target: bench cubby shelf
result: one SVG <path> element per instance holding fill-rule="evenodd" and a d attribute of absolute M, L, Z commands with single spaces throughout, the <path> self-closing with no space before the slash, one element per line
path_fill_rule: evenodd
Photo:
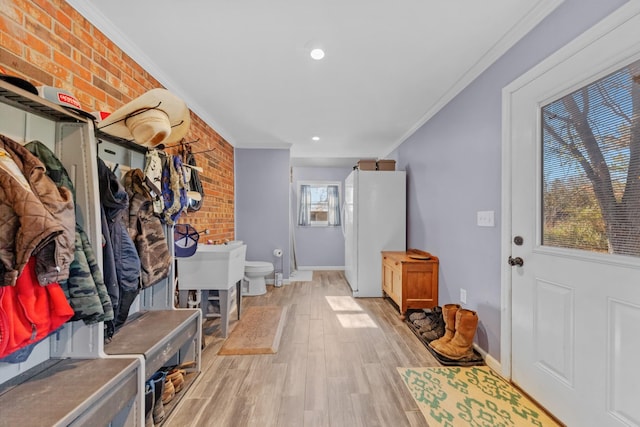
<path fill-rule="evenodd" d="M 104 344 L 104 324 L 85 325 L 82 321 L 67 323 L 62 329 L 36 346 L 27 360 L 19 364 L 0 363 L 0 426 L 65 425 L 144 426 L 144 382 L 161 367 L 196 360 L 190 372 L 196 375 L 200 370 L 202 316 L 200 309 L 174 308 L 175 274 L 172 262 L 170 274 L 166 279 L 142 291 L 132 307 L 130 317 L 108 344 Z M 101 234 L 98 179 L 96 157 L 105 155 L 98 146 L 110 146 L 108 153 L 116 153 L 120 164 L 135 167 L 143 167 L 144 148 L 96 130 L 92 121 L 0 80 L 0 133 L 20 142 L 38 139 L 49 146 L 63 163 L 75 184 L 76 196 L 76 219 L 83 227 L 92 243 L 99 265 L 102 263 Z M 166 231 L 169 247 L 173 249 L 172 228 L 167 226 Z"/>

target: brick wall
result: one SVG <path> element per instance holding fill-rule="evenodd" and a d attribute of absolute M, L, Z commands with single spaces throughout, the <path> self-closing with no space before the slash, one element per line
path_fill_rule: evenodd
<path fill-rule="evenodd" d="M 61 0 L 0 0 L 0 65 L 10 74 L 22 77 L 34 84 L 59 87 L 69 90 L 80 102 L 85 111 L 113 111 L 152 88 L 163 86 L 116 46 L 69 5 Z M 191 146 L 198 165 L 204 168 L 204 173 L 200 176 L 205 192 L 203 206 L 199 211 L 182 215 L 180 222 L 189 222 L 199 230 L 210 229 L 210 234 L 201 238 L 215 240 L 234 239 L 234 149 L 218 133 L 192 112 L 192 125 L 184 141 L 199 141 Z M 177 152 L 177 147 L 167 150 Z"/>

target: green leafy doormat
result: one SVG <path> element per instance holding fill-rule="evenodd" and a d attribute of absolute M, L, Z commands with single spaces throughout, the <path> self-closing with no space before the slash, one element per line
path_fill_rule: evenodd
<path fill-rule="evenodd" d="M 466 426 L 491 427 L 516 426 L 560 426 L 536 404 L 486 366 L 477 366 L 473 367 L 437 367 L 415 368 L 397 368 L 414 399 L 430 426 L 445 426 L 449 427 Z"/>

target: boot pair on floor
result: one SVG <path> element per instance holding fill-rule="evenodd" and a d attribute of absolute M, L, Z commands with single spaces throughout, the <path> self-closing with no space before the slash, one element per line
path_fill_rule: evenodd
<path fill-rule="evenodd" d="M 189 362 L 167 370 L 161 370 L 156 372 L 145 384 L 145 427 L 152 427 L 161 423 L 165 417 L 164 405 L 168 404 L 175 396 L 175 394 L 182 390 L 184 383 L 184 377 L 186 370 L 181 367 L 192 366 L 196 362 Z"/>
<path fill-rule="evenodd" d="M 478 317 L 476 312 L 471 310 L 461 308 L 459 304 L 448 304 L 443 306 L 442 312 L 445 325 L 445 334 L 440 338 L 430 342 L 429 346 L 440 355 L 453 360 L 460 360 L 474 356 L 472 347 L 474 337 L 478 323 Z"/>

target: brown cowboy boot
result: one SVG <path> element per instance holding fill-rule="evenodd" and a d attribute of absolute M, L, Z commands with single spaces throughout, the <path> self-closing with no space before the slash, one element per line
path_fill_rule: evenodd
<path fill-rule="evenodd" d="M 175 389 L 173 383 L 169 378 L 165 378 L 161 400 L 162 404 L 165 405 L 169 403 L 175 396 Z"/>
<path fill-rule="evenodd" d="M 442 337 L 432 341 L 428 345 L 436 351 L 439 346 L 452 340 L 455 334 L 455 324 L 456 314 L 460 308 L 460 304 L 447 304 L 443 306 L 442 313 L 445 324 L 445 332 Z"/>
<path fill-rule="evenodd" d="M 478 317 L 475 311 L 464 309 L 460 309 L 456 314 L 456 328 L 454 337 L 449 342 L 443 343 L 433 348 L 439 354 L 453 360 L 460 360 L 468 357 L 473 356 L 473 340 L 478 323 Z"/>

